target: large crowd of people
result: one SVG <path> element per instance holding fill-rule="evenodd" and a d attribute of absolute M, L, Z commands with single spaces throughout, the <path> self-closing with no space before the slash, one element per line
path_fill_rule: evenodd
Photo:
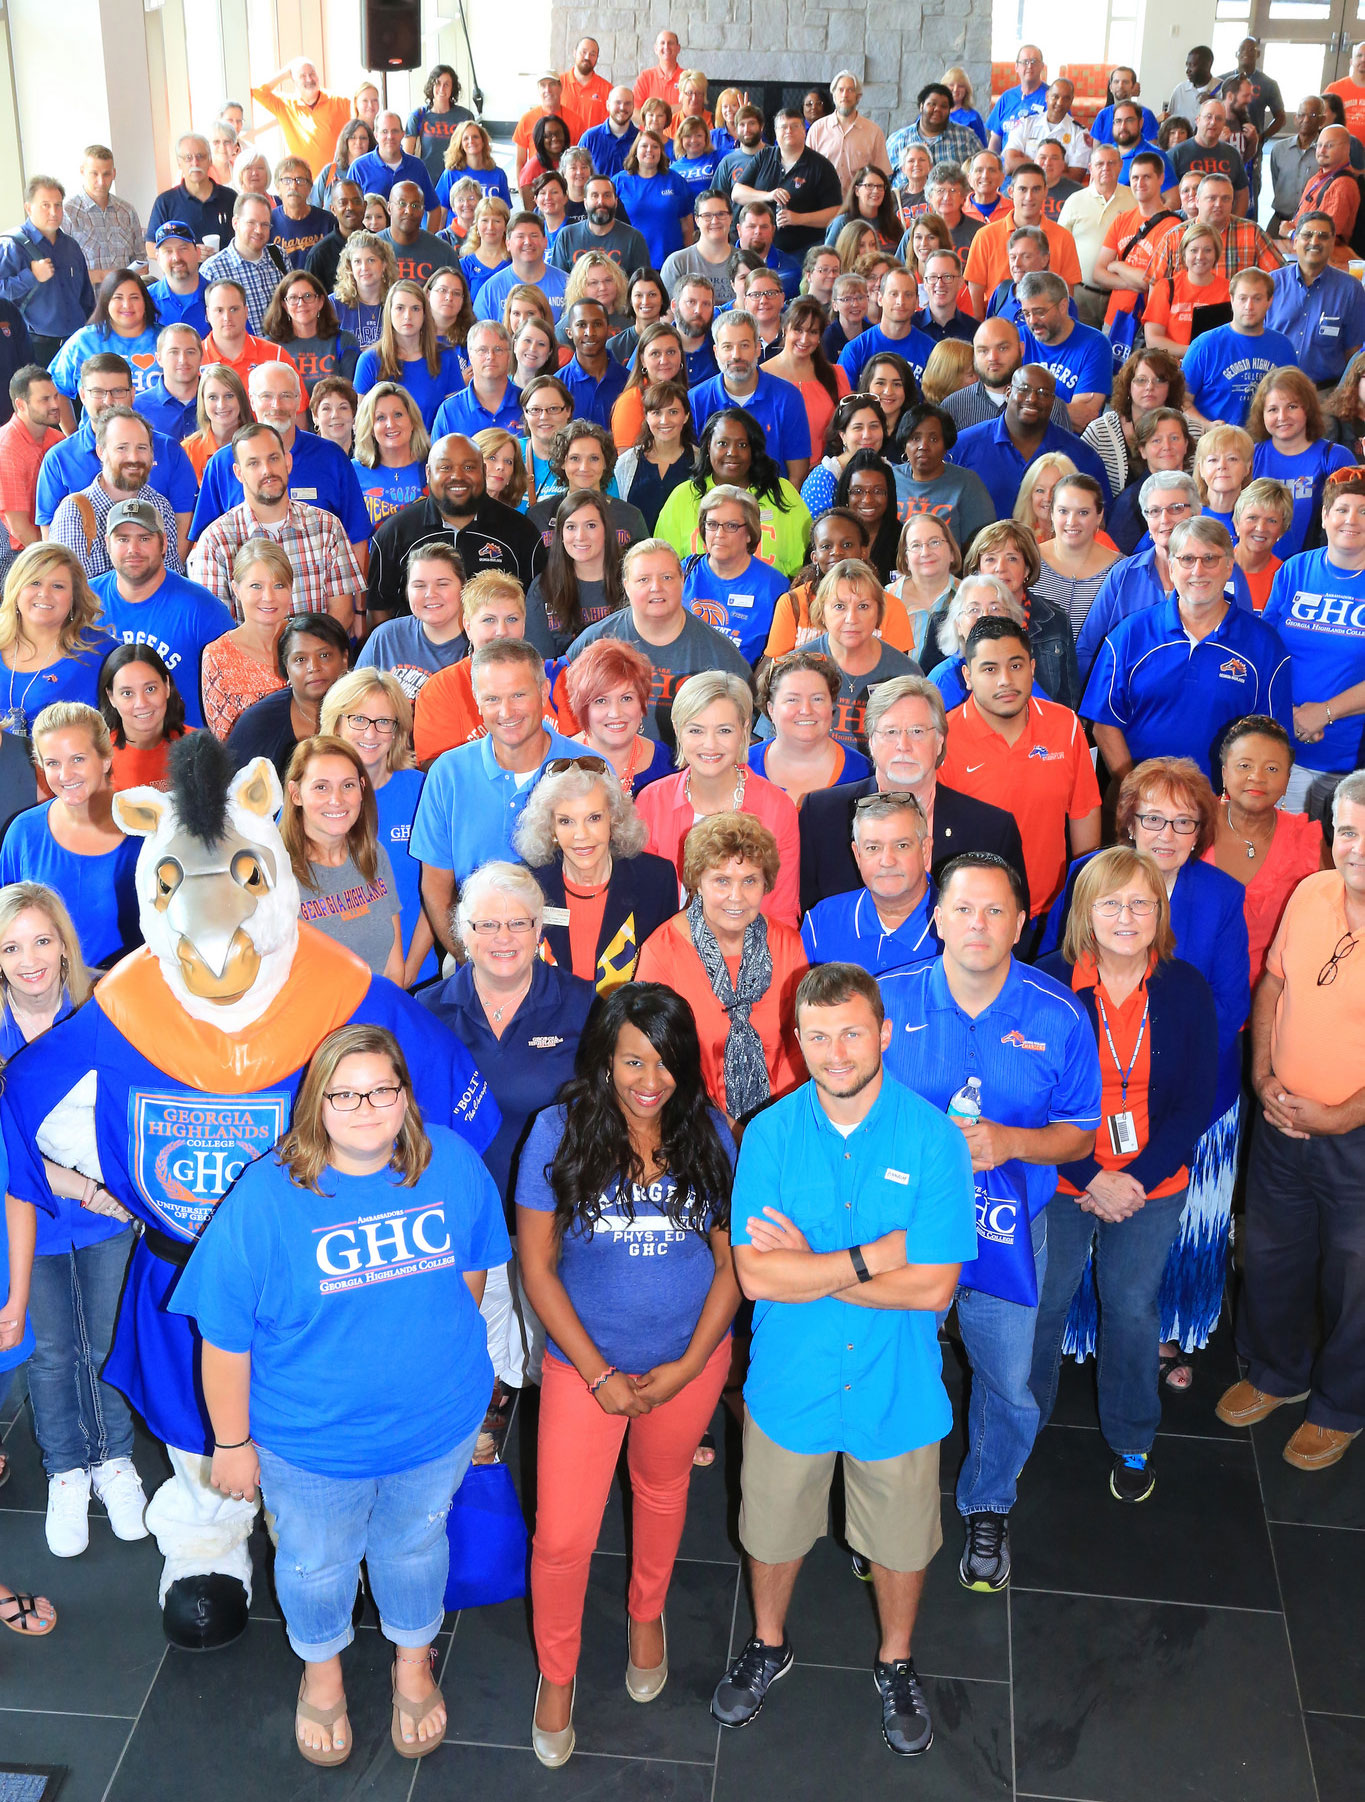
<path fill-rule="evenodd" d="M 526 1702 L 541 1763 L 569 1759 L 588 1567 L 623 1443 L 634 1497 L 625 1686 L 648 1704 L 668 1678 L 665 1606 L 692 1482 L 707 1482 L 722 1398 L 742 1422 L 741 1515 L 754 1625 L 713 1691 L 715 1720 L 744 1727 L 793 1663 L 787 1609 L 842 1455 L 847 1547 L 875 1593 L 880 1731 L 893 1754 L 925 1753 L 935 1731 L 912 1651 L 926 1568 L 941 1544 L 939 1444 L 951 1424 L 941 1340 L 952 1336 L 968 1369 L 967 1454 L 956 1479 L 961 1584 L 991 1594 L 1011 1581 L 1010 1517 L 1066 1358 L 1096 1358 L 1108 1494 L 1130 1507 L 1154 1495 L 1160 1414 L 1191 1389 L 1235 1427 L 1306 1400 L 1283 1457 L 1304 1474 L 1336 1464 L 1365 1421 L 1365 637 L 1365 44 L 1345 80 L 1287 107 L 1249 38 L 1225 77 L 1201 47 L 1158 117 L 1124 67 L 1087 125 L 1036 45 L 1019 49 L 1016 84 L 990 99 L 949 68 L 884 136 L 848 71 L 768 117 L 733 88 L 715 94 L 666 28 L 650 68 L 608 80 L 591 37 L 537 84 L 506 170 L 442 64 L 405 120 L 369 84 L 336 94 L 304 57 L 251 90 L 288 151 L 271 168 L 237 102 L 174 145 L 178 178 L 140 219 L 103 144 L 26 181 L 25 221 L 0 246 L 0 1054 L 9 1061 L 83 1008 L 175 896 L 181 864 L 141 860 L 118 798 L 165 795 L 193 735 L 279 782 L 279 833 L 306 927 L 417 1000 L 478 1067 L 494 1124 L 481 1153 L 418 1103 L 423 1078 L 385 1028 L 345 1024 L 316 1049 L 288 1120 L 215 1209 L 165 1305 L 196 1323 L 217 1491 L 270 1509 L 279 1605 L 301 1661 L 296 1746 L 315 1765 L 351 1755 L 342 1663 L 362 1557 L 394 1656 L 393 1746 L 419 1758 L 446 1732 L 429 1653 L 444 1607 L 447 1509 L 469 1466 L 496 1457 L 514 1391 L 540 1391 L 529 1589 L 540 1687 Z M 84 1552 L 92 1496 L 121 1540 L 152 1531 L 127 1398 L 107 1364 L 129 1252 L 143 1230 L 103 1180 L 41 1144 L 56 1212 L 11 1192 L 0 1248 L 0 1379 L 25 1368 L 55 1558 Z M 407 1208 L 419 1253 L 428 1196 L 447 1236 L 405 1281 L 352 1285 L 305 1241 Z M 1227 1314 L 1246 1374 L 1218 1397 L 1198 1356 Z M 8 1572 L 0 1623 L 41 1637 L 57 1614 Z"/>

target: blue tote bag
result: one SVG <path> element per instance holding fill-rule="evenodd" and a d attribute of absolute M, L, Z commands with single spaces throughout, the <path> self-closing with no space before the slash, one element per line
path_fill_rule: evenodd
<path fill-rule="evenodd" d="M 492 1605 L 525 1596 L 528 1590 L 528 1537 L 511 1471 L 503 1462 L 481 1465 L 470 1464 L 452 1502 L 447 1522 L 450 1563 L 444 1602 L 447 1611 Z"/>
<path fill-rule="evenodd" d="M 977 1258 L 962 1267 L 959 1285 L 1033 1308 L 1038 1302 L 1037 1275 L 1023 1174 L 1016 1160 L 997 1168 L 977 1173 L 974 1179 L 977 1226 Z"/>

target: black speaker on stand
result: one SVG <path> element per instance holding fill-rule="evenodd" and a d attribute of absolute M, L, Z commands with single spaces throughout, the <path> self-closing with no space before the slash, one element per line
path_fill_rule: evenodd
<path fill-rule="evenodd" d="M 363 0 L 362 12 L 361 63 L 366 70 L 376 73 L 419 68 L 422 61 L 421 26 L 421 0 Z"/>

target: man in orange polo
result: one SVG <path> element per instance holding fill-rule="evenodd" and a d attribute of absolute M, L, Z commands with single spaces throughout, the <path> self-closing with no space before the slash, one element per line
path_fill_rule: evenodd
<path fill-rule="evenodd" d="M 1335 1465 L 1365 1424 L 1365 957 L 1354 956 L 1365 937 L 1365 772 L 1356 771 L 1339 783 L 1333 801 L 1332 870 L 1311 874 L 1296 887 L 1285 909 L 1253 1004 L 1251 1076 L 1262 1116 L 1255 1120 L 1247 1182 L 1243 1282 L 1236 1345 L 1248 1375 L 1225 1392 L 1215 1410 L 1226 1424 L 1249 1427 L 1285 1404 L 1307 1400 L 1306 1416 L 1283 1448 L 1284 1460 L 1302 1471 L 1314 1471 Z"/>
<path fill-rule="evenodd" d="M 572 65 L 561 74 L 563 103 L 568 105 L 577 113 L 584 131 L 606 121 L 610 84 L 596 70 L 601 48 L 593 37 L 583 37 L 576 44 Z"/>
<path fill-rule="evenodd" d="M 514 131 L 518 177 L 521 170 L 534 154 L 533 133 L 537 122 L 544 117 L 558 116 L 568 129 L 570 144 L 577 144 L 585 126 L 559 76 L 551 72 L 543 75 L 538 80 L 539 104 L 523 113 Z"/>
<path fill-rule="evenodd" d="M 1015 226 L 1038 226 L 1050 241 L 1050 270 L 1065 282 L 1069 291 L 1081 282 L 1081 269 L 1072 234 L 1045 216 L 1047 184 L 1043 170 L 1033 162 L 1021 164 L 1014 174 L 1010 207 L 996 209 L 989 225 L 975 235 L 968 253 L 965 273 L 975 316 L 984 318 L 987 301 L 1000 282 L 1009 279 L 1008 240 Z"/>
<path fill-rule="evenodd" d="M 338 135 L 352 114 L 349 97 L 324 91 L 313 59 L 301 55 L 251 89 L 252 99 L 275 118 L 282 130 L 289 153 L 305 160 L 316 178 L 334 157 Z M 286 81 L 293 80 L 295 95 L 287 97 L 277 91 Z"/>
<path fill-rule="evenodd" d="M 207 287 L 204 297 L 206 315 L 211 329 L 204 343 L 203 366 L 218 362 L 231 368 L 246 387 L 251 369 L 262 363 L 282 362 L 297 370 L 294 360 L 281 345 L 249 334 L 245 292 L 238 282 L 223 278 Z"/>
<path fill-rule="evenodd" d="M 636 123 L 646 100 L 657 97 L 665 99 L 674 109 L 678 105 L 681 70 L 679 38 L 675 32 L 666 27 L 659 31 L 655 41 L 656 66 L 642 71 L 633 85 Z"/>
<path fill-rule="evenodd" d="M 985 616 L 975 623 L 964 646 L 964 675 L 969 698 L 948 716 L 947 748 L 940 774 L 942 781 L 1010 812 L 1017 822 L 1023 846 L 1031 919 L 1041 918 L 1062 888 L 1069 859 L 1100 847 L 1100 794 L 1084 729 L 1074 711 L 1033 694 L 1034 666 L 1026 629 L 1007 618 Z M 962 587 L 978 582 L 997 589 L 996 578 L 967 577 Z"/>

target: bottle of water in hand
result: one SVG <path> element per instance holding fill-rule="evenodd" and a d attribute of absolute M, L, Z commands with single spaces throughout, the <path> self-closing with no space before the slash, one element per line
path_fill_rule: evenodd
<path fill-rule="evenodd" d="M 963 1124 L 974 1124 L 982 1118 L 981 1085 L 980 1078 L 973 1076 L 968 1078 L 950 1100 L 947 1110 L 947 1118 Z"/>

